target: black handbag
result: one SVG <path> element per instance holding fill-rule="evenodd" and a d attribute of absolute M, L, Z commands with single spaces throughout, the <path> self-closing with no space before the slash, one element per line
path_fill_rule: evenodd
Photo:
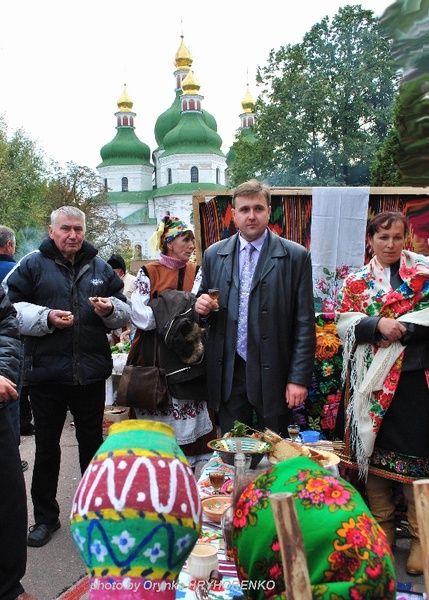
<path fill-rule="evenodd" d="M 116 400 L 117 405 L 133 408 L 142 409 L 153 412 L 166 409 L 169 405 L 170 399 L 165 369 L 161 368 L 156 365 L 156 360 L 159 356 L 157 336 L 155 336 L 154 351 L 154 366 L 145 366 L 129 364 L 125 366 L 119 382 Z"/>

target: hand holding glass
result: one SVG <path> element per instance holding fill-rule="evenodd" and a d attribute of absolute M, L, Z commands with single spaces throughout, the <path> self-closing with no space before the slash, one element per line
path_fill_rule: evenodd
<path fill-rule="evenodd" d="M 208 293 L 211 299 L 217 301 L 218 301 L 219 296 L 219 292 L 220 293 L 218 288 L 209 288 L 208 291 Z M 220 309 L 218 308 L 213 308 L 212 311 L 216 312 Z"/>

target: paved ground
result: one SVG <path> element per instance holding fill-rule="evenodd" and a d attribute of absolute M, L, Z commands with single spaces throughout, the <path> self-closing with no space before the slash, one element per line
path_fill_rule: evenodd
<path fill-rule="evenodd" d="M 80 479 L 80 473 L 78 465 L 77 444 L 73 429 L 70 425 L 70 416 L 64 428 L 62 439 L 62 462 L 58 493 L 58 499 L 61 511 L 60 517 L 62 526 L 54 535 L 52 541 L 42 548 L 28 548 L 28 554 L 27 573 L 23 580 L 23 584 L 26 590 L 40 600 L 54 600 L 84 575 L 85 569 L 71 536 L 69 525 L 69 519 L 73 498 Z M 423 576 L 411 578 L 406 575 L 404 568 L 410 543 L 408 539 L 403 539 L 398 541 L 395 551 L 397 578 L 400 582 L 412 581 L 416 590 L 421 592 L 425 589 Z M 29 468 L 25 475 L 28 497 L 29 519 L 29 525 L 33 524 L 32 506 L 30 496 L 30 489 L 32 469 L 34 458 L 34 436 L 22 437 L 21 452 L 21 457 L 29 462 Z"/>
<path fill-rule="evenodd" d="M 52 540 L 42 548 L 28 548 L 27 572 L 23 582 L 26 591 L 34 595 L 39 600 L 54 600 L 85 573 L 85 569 L 72 538 L 69 526 L 69 520 L 73 498 L 80 479 L 80 470 L 78 464 L 77 444 L 74 433 L 74 429 L 69 424 L 72 419 L 68 418 L 62 435 L 62 462 L 58 492 L 58 499 L 61 511 L 60 518 L 62 526 L 53 536 Z M 24 474 L 26 479 L 29 515 L 29 525 L 34 523 L 30 493 L 32 470 L 34 459 L 34 436 L 24 436 L 21 443 L 21 458 L 29 461 L 29 469 Z"/>

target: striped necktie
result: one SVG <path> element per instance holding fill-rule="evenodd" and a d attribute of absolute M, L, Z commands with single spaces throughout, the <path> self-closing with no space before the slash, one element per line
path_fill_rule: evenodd
<path fill-rule="evenodd" d="M 254 252 L 255 248 L 250 242 L 244 247 L 245 257 L 240 276 L 239 293 L 239 306 L 238 317 L 237 340 L 237 346 L 236 344 L 237 353 L 245 360 L 247 360 L 247 335 L 248 313 L 248 307 L 249 297 L 256 261 L 256 256 Z"/>

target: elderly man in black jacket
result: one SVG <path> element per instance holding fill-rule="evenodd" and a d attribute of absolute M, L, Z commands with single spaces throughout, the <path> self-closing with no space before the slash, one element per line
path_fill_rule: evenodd
<path fill-rule="evenodd" d="M 222 434 L 230 430 L 236 419 L 252 427 L 255 412 L 259 429 L 267 427 L 286 436 L 288 424 L 292 417 L 291 409 L 305 401 L 312 374 L 315 352 L 315 331 L 311 260 L 309 252 L 300 245 L 279 237 L 267 228 L 271 211 L 270 188 L 254 179 L 238 186 L 233 195 L 233 216 L 239 232 L 230 238 L 214 244 L 203 253 L 202 280 L 195 307 L 200 322 L 211 324 L 206 350 L 207 370 L 210 375 L 209 402 L 218 415 Z M 241 294 L 246 247 L 250 242 L 253 258 L 253 270 L 249 288 L 245 295 Z M 219 288 L 219 300 L 212 300 L 207 293 L 210 288 Z M 239 335 L 240 325 L 243 316 L 245 316 L 247 339 Z"/>
<path fill-rule="evenodd" d="M 60 439 L 68 408 L 72 411 L 79 448 L 80 469 L 83 473 L 102 442 L 102 424 L 105 400 L 105 381 L 112 373 L 112 360 L 107 335 L 109 331 L 125 325 L 130 319 L 130 309 L 122 292 L 123 283 L 108 263 L 97 256 L 97 250 L 85 240 L 85 214 L 75 207 L 65 206 L 53 211 L 48 236 L 37 250 L 24 257 L 8 277 L 6 282 L 10 299 L 17 309 L 20 333 L 24 336 L 24 377 L 29 389 L 34 417 L 36 452 L 31 491 L 34 509 L 35 525 L 30 528 L 27 545 L 38 547 L 45 545 L 60 526 L 58 505 L 56 495 L 60 465 Z"/>

